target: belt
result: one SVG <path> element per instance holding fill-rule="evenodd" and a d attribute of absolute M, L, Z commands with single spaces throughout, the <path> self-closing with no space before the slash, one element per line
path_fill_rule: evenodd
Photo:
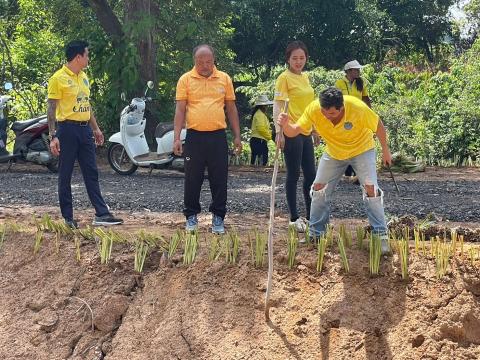
<path fill-rule="evenodd" d="M 89 125 L 89 121 L 83 121 L 69 120 L 68 119 L 64 120 L 58 121 L 59 124 L 65 123 L 67 124 L 71 124 L 81 126 L 87 126 Z"/>

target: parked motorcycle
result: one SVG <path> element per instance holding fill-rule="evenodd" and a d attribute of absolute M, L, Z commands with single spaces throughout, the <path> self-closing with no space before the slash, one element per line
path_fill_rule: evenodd
<path fill-rule="evenodd" d="M 173 151 L 174 135 L 174 127 L 173 123 L 161 123 L 157 125 L 155 132 L 155 136 L 157 144 L 157 152 L 150 152 L 144 133 L 146 122 L 144 114 L 146 103 L 152 100 L 147 96 L 148 90 L 154 87 L 153 81 L 148 81 L 145 95 L 141 98 L 133 98 L 128 106 L 123 109 L 120 115 L 120 131 L 112 135 L 109 139 L 110 144 L 108 148 L 108 161 L 115 172 L 122 175 L 129 175 L 135 172 L 138 167 L 148 167 L 151 169 L 164 169 L 168 168 L 183 171 L 184 167 L 184 158 L 174 155 Z M 181 139 L 184 143 L 186 133 L 185 129 L 181 130 Z"/>
<path fill-rule="evenodd" d="M 18 161 L 30 162 L 46 166 L 51 172 L 58 172 L 58 158 L 52 155 L 49 148 L 48 131 L 48 123 L 46 115 L 24 121 L 17 121 L 8 126 L 8 120 L 5 114 L 7 105 L 12 99 L 12 96 L 4 95 L 0 97 L 0 163 L 12 163 Z M 7 152 L 7 135 L 10 128 L 15 134 L 13 153 Z M 13 87 L 11 83 L 5 83 L 5 90 L 10 91 Z"/>

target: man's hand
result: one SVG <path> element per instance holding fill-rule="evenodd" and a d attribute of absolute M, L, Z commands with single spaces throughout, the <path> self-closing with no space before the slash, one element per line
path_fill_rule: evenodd
<path fill-rule="evenodd" d="M 173 151 L 175 155 L 180 156 L 181 156 L 183 152 L 182 143 L 180 139 L 178 139 L 174 141 L 173 147 Z"/>
<path fill-rule="evenodd" d="M 283 128 L 288 122 L 288 114 L 284 113 L 280 113 L 278 118 L 277 120 L 277 124 Z"/>
<path fill-rule="evenodd" d="M 281 131 L 277 133 L 276 132 L 275 142 L 276 146 L 282 150 L 284 149 L 285 143 L 285 138 L 282 131 Z"/>
<path fill-rule="evenodd" d="M 57 157 L 59 156 L 60 152 L 60 143 L 58 138 L 56 137 L 50 141 L 50 150 L 52 154 L 53 155 Z"/>
<path fill-rule="evenodd" d="M 242 145 L 241 138 L 239 137 L 235 137 L 234 140 L 234 151 L 237 156 L 240 155 L 240 154 L 242 150 Z"/>
<path fill-rule="evenodd" d="M 383 164 L 387 166 L 391 166 L 392 164 L 392 156 L 389 149 L 388 148 L 382 151 Z"/>
<path fill-rule="evenodd" d="M 97 129 L 93 131 L 94 136 L 95 140 L 95 144 L 98 146 L 99 146 L 103 145 L 104 141 L 104 136 L 102 132 L 98 127 Z"/>

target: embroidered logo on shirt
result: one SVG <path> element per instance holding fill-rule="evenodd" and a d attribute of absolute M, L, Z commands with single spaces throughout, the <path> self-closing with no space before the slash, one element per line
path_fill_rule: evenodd
<path fill-rule="evenodd" d="M 345 122 L 344 125 L 344 129 L 347 130 L 351 130 L 353 128 L 353 124 L 350 122 Z"/>

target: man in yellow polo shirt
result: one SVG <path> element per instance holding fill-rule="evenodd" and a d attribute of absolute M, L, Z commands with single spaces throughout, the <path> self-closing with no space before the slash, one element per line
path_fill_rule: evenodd
<path fill-rule="evenodd" d="M 98 126 L 90 104 L 90 90 L 88 78 L 82 70 L 87 67 L 89 59 L 88 43 L 81 41 L 72 41 L 66 47 L 66 55 L 67 63 L 50 78 L 48 88 L 48 109 L 47 113 L 49 129 L 50 148 L 53 155 L 59 157 L 58 186 L 58 193 L 61 212 L 66 224 L 72 228 L 78 228 L 77 222 L 73 216 L 71 185 L 71 179 L 75 161 L 78 160 L 82 173 L 89 198 L 95 209 L 95 216 L 92 225 L 108 225 L 121 224 L 123 220 L 113 217 L 101 194 L 98 179 L 98 172 L 96 161 L 95 144 L 103 145 L 104 137 Z"/>
<path fill-rule="evenodd" d="M 225 116 L 226 111 L 234 137 L 235 152 L 239 153 L 242 147 L 237 109 L 235 103 L 235 96 L 231 78 L 225 73 L 216 69 L 213 48 L 206 44 L 197 46 L 193 51 L 194 68 L 181 76 L 177 84 L 176 95 L 176 109 L 174 123 L 174 153 L 178 155 L 185 154 L 184 212 L 186 219 L 186 230 L 193 231 L 198 228 L 197 214 L 201 211 L 200 201 L 200 193 L 204 178 L 205 167 L 207 167 L 212 199 L 209 210 L 212 214 L 212 233 L 224 233 L 224 219 L 226 212 L 228 165 L 228 147 L 225 130 L 227 126 Z M 187 131 L 184 150 L 181 143 L 180 136 L 181 128 L 186 125 Z"/>
<path fill-rule="evenodd" d="M 378 187 L 376 168 L 376 155 L 373 134 L 376 134 L 382 148 L 382 155 L 384 164 L 391 164 L 391 155 L 387 142 L 386 130 L 378 115 L 371 110 L 365 103 L 351 96 L 344 96 L 338 88 L 330 87 L 322 92 L 319 100 L 314 100 L 305 110 L 301 118 L 294 124 L 289 123 L 287 114 L 279 114 L 278 124 L 282 126 L 284 133 L 288 136 L 295 136 L 303 130 L 308 129 L 313 125 L 318 134 L 323 138 L 326 144 L 326 149 L 319 162 L 316 177 L 312 186 L 311 194 L 312 200 L 310 220 L 310 228 L 315 236 L 320 237 L 325 233 L 330 214 L 330 200 L 336 186 L 347 166 L 351 165 L 356 172 L 362 187 L 364 203 L 366 207 L 367 215 L 374 232 L 382 238 L 382 254 L 389 252 L 387 232 L 383 203 L 383 191 Z"/>

